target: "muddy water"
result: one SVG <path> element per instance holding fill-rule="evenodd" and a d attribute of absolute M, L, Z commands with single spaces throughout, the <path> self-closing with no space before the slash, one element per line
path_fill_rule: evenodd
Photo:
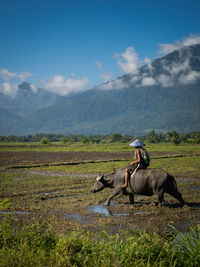
<path fill-rule="evenodd" d="M 134 215 L 142 215 L 149 214 L 149 212 L 145 210 L 141 211 L 139 211 L 134 213 Z"/>
<path fill-rule="evenodd" d="M 200 191 L 200 187 L 194 187 L 190 189 L 193 191 Z"/>
<path fill-rule="evenodd" d="M 122 216 L 129 215 L 129 213 L 113 213 L 110 208 L 106 207 L 103 205 L 94 205 L 92 206 L 91 206 L 87 209 L 90 211 L 95 213 L 100 214 L 104 217 L 115 216 L 113 217 L 118 217 Z M 114 206 L 113 202 L 112 204 L 111 202 L 111 206 Z"/>
<path fill-rule="evenodd" d="M 12 179 L 18 181 L 22 179 L 20 177 L 16 177 Z"/>

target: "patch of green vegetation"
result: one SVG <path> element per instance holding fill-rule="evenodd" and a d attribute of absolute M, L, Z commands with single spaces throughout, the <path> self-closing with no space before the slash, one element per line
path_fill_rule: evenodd
<path fill-rule="evenodd" d="M 55 172 L 59 172 L 78 173 L 92 173 L 105 172 L 109 172 L 113 171 L 113 167 L 117 169 L 122 167 L 128 164 L 130 162 L 128 161 L 119 161 L 121 160 L 117 161 L 99 162 L 91 163 L 87 163 L 87 162 L 74 165 L 62 165 L 56 166 L 38 167 L 35 168 L 35 167 L 28 169 L 31 170 L 37 170 Z"/>
<path fill-rule="evenodd" d="M 175 175 L 181 177 L 186 177 L 190 178 L 194 177 L 196 178 L 200 178 L 200 166 L 199 162 L 200 160 L 200 156 L 185 156 L 187 157 L 171 158 L 166 158 L 156 159 L 152 159 L 151 163 L 151 167 L 154 168 L 161 168 L 166 171 L 173 175 Z"/>
<path fill-rule="evenodd" d="M 120 143 L 98 144 L 88 144 L 78 143 L 64 144 L 60 142 L 53 142 L 50 144 L 44 145 L 40 143 L 28 142 L 30 143 L 0 143 L 1 152 L 2 151 L 97 151 L 102 152 L 123 151 L 131 150 L 129 144 Z"/>
<path fill-rule="evenodd" d="M 29 142 L 25 143 L 0 143 L 1 151 L 85 151 L 108 152 L 131 151 L 135 150 L 129 146 L 129 143 L 119 143 L 97 144 L 86 144 L 80 143 L 64 144 L 60 142 L 52 142 L 51 144 L 43 145 L 40 143 Z M 189 152 L 193 153 L 200 152 L 200 144 L 185 144 L 175 145 L 169 142 L 167 143 L 149 144 L 148 142 L 146 145 L 146 149 L 150 152 L 167 152 L 180 153 Z"/>
<path fill-rule="evenodd" d="M 60 235 L 54 232 L 50 225 L 45 220 L 25 227 L 17 226 L 14 228 L 8 220 L 3 220 L 0 224 L 0 244 L 1 266 L 69 266 L 137 266 L 199 266 L 200 262 L 200 228 L 191 228 L 191 234 L 184 235 L 176 229 L 174 234 L 169 232 L 158 234 L 158 232 L 147 233 L 143 231 L 134 231 L 131 229 L 121 232 L 121 234 L 110 235 L 103 229 L 100 234 L 92 234 L 88 232 L 73 231 L 67 235 Z"/>
<path fill-rule="evenodd" d="M 146 147 L 149 152 L 171 152 L 176 153 L 181 152 L 184 156 L 184 152 L 190 152 L 191 154 L 193 153 L 200 152 L 200 144 L 184 144 L 174 145 L 174 144 L 169 142 L 169 143 L 148 144 L 147 145 Z"/>

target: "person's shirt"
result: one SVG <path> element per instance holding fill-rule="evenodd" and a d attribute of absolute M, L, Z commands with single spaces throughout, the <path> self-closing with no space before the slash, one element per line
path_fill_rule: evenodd
<path fill-rule="evenodd" d="M 135 156 L 133 156 L 137 159 L 136 160 L 138 159 L 137 154 L 138 149 L 140 154 L 141 160 L 140 164 L 146 163 L 145 162 L 144 158 L 145 152 L 145 150 L 142 146 L 141 148 L 137 148 L 135 151 Z"/>

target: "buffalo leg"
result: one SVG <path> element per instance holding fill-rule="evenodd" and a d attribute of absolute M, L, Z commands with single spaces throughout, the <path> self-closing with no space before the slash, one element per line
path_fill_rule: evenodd
<path fill-rule="evenodd" d="M 134 204 L 134 195 L 132 194 L 133 195 L 129 195 L 129 199 L 131 204 Z"/>
<path fill-rule="evenodd" d="M 158 205 L 163 205 L 164 204 L 165 206 L 164 195 L 164 191 L 165 190 L 161 189 L 157 192 L 155 192 L 156 197 L 158 202 Z"/>
<path fill-rule="evenodd" d="M 120 193 L 120 190 L 122 193 L 122 189 L 121 188 L 117 188 L 113 191 L 112 196 L 111 194 L 105 203 L 105 205 L 110 206 L 110 203 L 113 198 Z"/>

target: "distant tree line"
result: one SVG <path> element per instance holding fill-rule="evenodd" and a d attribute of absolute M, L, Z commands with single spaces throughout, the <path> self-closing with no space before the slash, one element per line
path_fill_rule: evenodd
<path fill-rule="evenodd" d="M 14 135 L 6 136 L 0 136 L 0 142 L 40 142 L 43 144 L 48 144 L 52 142 L 72 143 L 80 142 L 84 144 L 88 144 L 90 143 L 94 144 L 103 143 L 111 143 L 120 142 L 124 143 L 132 141 L 134 139 L 138 138 L 145 142 L 151 143 L 168 142 L 172 142 L 176 145 L 183 143 L 200 143 L 200 133 L 199 131 L 188 133 L 178 133 L 175 131 L 168 132 L 164 134 L 162 133 L 157 133 L 154 129 L 146 135 L 137 137 L 128 135 L 122 135 L 119 133 L 113 133 L 109 135 L 96 135 L 86 136 L 79 134 L 62 135 L 60 134 L 50 134 L 38 133 L 34 135 L 30 134 L 25 136 L 18 136 Z"/>
<path fill-rule="evenodd" d="M 175 131 L 168 132 L 164 134 L 158 133 L 156 133 L 153 129 L 149 134 L 145 136 L 144 140 L 150 143 L 168 142 L 172 142 L 176 145 L 180 144 L 181 143 L 200 143 L 200 133 L 199 131 L 188 133 L 178 133 Z"/>
<path fill-rule="evenodd" d="M 64 136 L 63 135 L 55 134 L 50 134 L 38 133 L 34 135 L 30 134 L 29 134 L 25 136 L 18 136 L 14 135 L 6 136 L 0 136 L 0 142 L 42 142 L 40 141 L 44 138 L 46 138 L 52 142 L 56 142 L 61 140 L 59 139 Z"/>

